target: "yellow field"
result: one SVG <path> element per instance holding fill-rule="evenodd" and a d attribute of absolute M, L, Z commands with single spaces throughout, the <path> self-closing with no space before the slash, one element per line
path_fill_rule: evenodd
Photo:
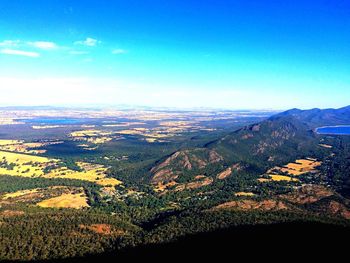
<path fill-rule="evenodd" d="M 93 181 L 96 183 L 103 186 L 110 186 L 108 185 L 114 186 L 122 184 L 122 181 L 120 181 L 114 178 L 110 178 L 104 177 L 106 178 L 101 178 L 97 180 Z"/>
<path fill-rule="evenodd" d="M 141 130 L 137 130 L 131 129 L 129 130 L 125 130 L 117 131 L 118 134 L 129 135 L 141 135 L 145 132 Z"/>
<path fill-rule="evenodd" d="M 295 181 L 293 182 L 299 181 L 298 179 L 287 176 L 281 175 L 268 175 L 271 177 L 272 181 Z"/>
<path fill-rule="evenodd" d="M 101 174 L 94 170 L 81 172 L 77 172 L 66 170 L 61 170 L 61 173 L 54 171 L 53 172 L 43 176 L 43 177 L 48 178 L 59 178 L 72 179 L 88 181 L 101 185 L 105 186 L 107 185 L 111 185 L 113 186 L 121 184 L 122 182 L 114 178 L 106 178 L 104 174 L 102 172 Z"/>
<path fill-rule="evenodd" d="M 261 182 L 266 182 L 277 181 L 281 181 L 298 182 L 299 180 L 300 179 L 290 177 L 290 176 L 279 175 L 273 174 L 269 174 L 267 175 L 271 178 L 259 178 L 258 181 Z"/>
<path fill-rule="evenodd" d="M 8 145 L 19 144 L 17 143 L 21 143 L 24 141 L 16 140 L 0 140 L 0 146 Z"/>
<path fill-rule="evenodd" d="M 3 200 L 4 199 L 7 200 L 5 199 L 20 197 L 28 194 L 37 193 L 39 189 L 32 189 L 30 190 L 23 190 L 12 193 L 8 193 L 3 196 Z"/>
<path fill-rule="evenodd" d="M 147 141 L 149 143 L 153 143 L 159 141 L 155 138 L 146 138 L 145 141 Z"/>
<path fill-rule="evenodd" d="M 17 121 L 12 118 L 0 117 L 0 125 L 10 125 L 21 124 L 25 124 L 22 122 Z"/>
<path fill-rule="evenodd" d="M 55 161 L 44 157 L 37 156 L 25 154 L 13 153 L 8 152 L 0 151 L 0 162 L 7 162 L 7 164 L 11 164 L 11 163 L 15 164 L 12 170 L 0 166 L 0 174 L 10 175 L 15 176 L 21 176 L 28 177 L 39 176 L 43 175 L 43 168 Z M 33 164 L 28 164 L 31 162 Z"/>
<path fill-rule="evenodd" d="M 43 176 L 43 177 L 48 178 L 63 178 L 70 179 L 83 180 L 93 182 L 97 184 L 105 186 L 108 185 L 116 186 L 117 185 L 122 184 L 122 182 L 114 178 L 107 178 L 105 173 L 106 173 L 107 168 L 101 165 L 97 165 L 89 163 L 82 162 L 78 162 L 77 165 L 81 167 L 85 171 L 79 172 L 74 171 L 63 167 L 58 169 L 53 170 L 52 172 Z"/>
<path fill-rule="evenodd" d="M 289 174 L 296 176 L 310 172 L 315 172 L 317 167 L 321 165 L 322 163 L 317 161 L 317 160 L 310 158 L 306 159 L 300 159 L 295 161 L 297 162 L 293 163 L 290 163 L 281 168 L 280 170 Z"/>
<path fill-rule="evenodd" d="M 102 144 L 108 142 L 112 140 L 112 138 L 108 137 L 95 137 L 91 138 L 88 138 L 87 141 L 88 142 L 95 144 Z"/>
<path fill-rule="evenodd" d="M 46 208 L 69 208 L 80 209 L 84 207 L 89 207 L 88 203 L 87 202 L 87 198 L 85 194 L 83 193 L 78 193 L 76 194 L 70 193 L 66 194 L 63 194 L 60 196 L 52 198 L 47 199 L 37 203 L 38 206 Z"/>
<path fill-rule="evenodd" d="M 288 163 L 288 164 L 282 167 L 275 167 L 267 171 L 266 173 L 270 178 L 271 179 L 263 178 L 259 178 L 258 180 L 259 182 L 280 181 L 291 181 L 295 182 L 300 181 L 297 179 L 289 176 L 278 174 L 280 173 L 284 173 L 293 176 L 297 176 L 310 172 L 317 172 L 316 168 L 322 164 L 322 163 L 313 158 L 308 158 L 304 159 L 299 159 L 292 163 Z"/>
<path fill-rule="evenodd" d="M 122 182 L 114 178 L 107 178 L 106 175 L 107 168 L 101 165 L 97 165 L 83 162 L 77 163 L 84 171 L 80 172 L 75 171 L 69 169 L 65 167 L 61 167 L 53 170 L 48 174 L 44 174 L 44 170 L 47 166 L 57 164 L 58 160 L 53 159 L 49 159 L 45 157 L 41 157 L 32 155 L 15 153 L 0 151 L 0 163 L 5 161 L 9 164 L 13 163 L 14 165 L 13 169 L 9 169 L 4 167 L 0 167 L 0 175 L 20 176 L 27 177 L 61 178 L 83 180 L 93 182 L 104 186 L 109 185 L 115 186 L 121 184 Z"/>
<path fill-rule="evenodd" d="M 143 136 L 153 138 L 166 138 L 174 135 L 172 134 L 166 134 L 154 132 L 147 134 L 143 134 Z"/>
<path fill-rule="evenodd" d="M 178 184 L 174 181 L 171 181 L 167 183 L 158 182 L 157 186 L 154 188 L 155 192 L 163 192 L 169 188 L 174 186 Z"/>
<path fill-rule="evenodd" d="M 46 152 L 46 150 L 42 149 L 38 150 L 34 148 L 38 148 L 49 145 L 58 144 L 62 143 L 61 141 L 43 142 L 27 142 L 16 140 L 0 140 L 0 151 L 7 151 L 19 153 L 34 154 L 41 154 Z"/>
<path fill-rule="evenodd" d="M 235 195 L 236 196 L 240 197 L 241 196 L 255 196 L 255 194 L 251 192 L 236 192 Z"/>
<path fill-rule="evenodd" d="M 35 150 L 31 148 L 37 148 L 41 147 L 45 145 L 44 143 L 24 143 L 20 142 L 22 143 L 4 145 L 0 146 L 0 150 L 7 151 L 15 152 L 19 153 L 36 154 L 46 153 L 46 150 Z"/>
<path fill-rule="evenodd" d="M 9 162 L 15 162 L 21 164 L 32 161 L 33 162 L 43 163 L 47 163 L 53 160 L 51 160 L 45 157 L 43 157 L 32 155 L 23 154 L 19 153 L 15 153 L 0 151 L 0 159 L 4 160 L 5 159 Z"/>
<path fill-rule="evenodd" d="M 104 136 L 111 135 L 112 133 L 107 131 L 95 130 L 83 130 L 81 131 L 76 131 L 71 133 L 70 135 L 73 137 L 86 137 L 84 136 L 93 137 Z"/>
<path fill-rule="evenodd" d="M 108 131 L 94 130 L 90 130 L 92 129 L 88 130 L 85 130 L 73 132 L 69 135 L 72 137 L 76 140 L 85 141 L 86 141 L 93 144 L 103 144 L 112 140 L 114 138 L 110 137 L 110 136 L 114 134 L 114 133 Z"/>

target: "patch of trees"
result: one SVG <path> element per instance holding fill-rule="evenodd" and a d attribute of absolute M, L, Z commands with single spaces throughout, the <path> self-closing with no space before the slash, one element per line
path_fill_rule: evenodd
<path fill-rule="evenodd" d="M 33 260 L 54 259 L 75 257 L 115 250 L 122 240 L 126 240 L 130 238 L 140 230 L 135 226 L 117 217 L 102 213 L 83 211 L 78 211 L 52 210 L 44 212 L 41 209 L 41 213 L 30 212 L 22 216 L 0 217 L 1 221 L 4 226 L 0 228 L 0 260 Z M 99 234 L 85 227 L 93 224 L 106 224 L 111 226 L 112 230 L 119 231 L 124 235 L 113 234 L 107 235 Z"/>
<path fill-rule="evenodd" d="M 8 170 L 13 170 L 16 165 L 15 163 L 8 163 L 8 161 L 7 160 L 3 158 L 1 162 L 0 163 L 0 167 L 3 168 L 7 169 Z"/>
<path fill-rule="evenodd" d="M 27 189 L 42 188 L 53 186 L 67 186 L 84 187 L 99 190 L 100 186 L 86 181 L 80 180 L 65 179 L 57 178 L 30 178 L 24 177 L 12 176 L 0 175 L 0 193 L 10 192 L 14 192 Z"/>
<path fill-rule="evenodd" d="M 323 159 L 323 164 L 321 168 L 321 171 L 324 176 L 322 177 L 322 181 L 332 186 L 346 197 L 350 197 L 350 144 L 350 140 L 349 136 L 337 136 L 332 139 L 328 137 L 328 140 L 332 140 L 332 144 L 333 146 L 331 155 L 329 155 Z"/>

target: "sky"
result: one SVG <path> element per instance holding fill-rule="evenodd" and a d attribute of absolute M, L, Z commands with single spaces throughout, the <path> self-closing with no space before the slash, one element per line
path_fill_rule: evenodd
<path fill-rule="evenodd" d="M 65 106 L 128 105 L 189 108 L 265 109 L 314 108 L 342 107 L 350 104 L 350 0 L 286 0 L 282 1 L 262 0 L 166 0 L 0 0 L 0 105 L 50 105 Z"/>

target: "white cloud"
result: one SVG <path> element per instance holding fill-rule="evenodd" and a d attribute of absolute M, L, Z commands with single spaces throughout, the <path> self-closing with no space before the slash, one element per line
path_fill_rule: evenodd
<path fill-rule="evenodd" d="M 113 51 L 112 49 L 112 54 L 125 54 L 129 51 L 122 49 L 114 49 Z"/>
<path fill-rule="evenodd" d="M 0 50 L 1 55 L 2 54 L 11 55 L 23 56 L 30 57 L 39 57 L 40 55 L 39 53 L 35 52 L 26 51 L 13 49 L 4 49 Z"/>
<path fill-rule="evenodd" d="M 1 42 L 0 43 L 0 47 L 14 47 L 19 46 L 17 45 L 21 42 L 18 40 L 5 40 Z"/>
<path fill-rule="evenodd" d="M 84 40 L 74 42 L 75 45 L 82 45 L 91 47 L 96 46 L 96 45 L 101 43 L 102 42 L 98 40 L 93 38 L 87 37 L 89 38 L 87 38 Z"/>
<path fill-rule="evenodd" d="M 53 43 L 55 42 L 40 41 L 36 41 L 34 42 L 28 42 L 29 45 L 34 47 L 36 48 L 48 50 L 50 49 L 54 49 L 58 48 L 57 44 Z"/>
<path fill-rule="evenodd" d="M 58 45 L 56 43 L 47 41 L 29 41 L 27 42 L 19 40 L 3 40 L 0 44 L 1 47 L 5 47 L 10 48 L 22 46 L 20 47 L 33 47 L 41 49 L 53 49 L 58 48 Z"/>

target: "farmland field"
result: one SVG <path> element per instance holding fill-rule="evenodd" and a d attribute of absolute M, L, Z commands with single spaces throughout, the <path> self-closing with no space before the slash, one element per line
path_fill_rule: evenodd
<path fill-rule="evenodd" d="M 86 195 L 82 193 L 78 193 L 74 194 L 70 193 L 68 194 L 62 194 L 61 196 L 50 198 L 51 199 L 46 199 L 36 204 L 38 205 L 38 206 L 46 208 L 72 208 L 79 209 L 84 207 L 88 207 Z"/>

